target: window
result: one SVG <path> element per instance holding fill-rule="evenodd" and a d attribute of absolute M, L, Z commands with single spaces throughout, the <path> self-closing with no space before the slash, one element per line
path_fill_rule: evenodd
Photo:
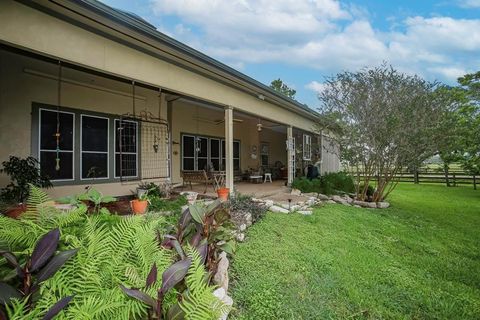
<path fill-rule="evenodd" d="M 188 171 L 203 170 L 212 170 L 214 171 L 225 170 L 225 140 L 218 138 L 213 138 L 198 136 L 184 134 L 182 137 L 182 170 Z M 240 170 L 240 141 L 234 141 L 233 151 L 234 159 L 234 170 Z"/>
<path fill-rule="evenodd" d="M 75 114 L 67 112 L 59 112 L 51 110 L 39 109 L 39 149 L 40 169 L 42 173 L 48 176 L 52 181 L 73 180 L 74 176 L 74 124 Z M 59 135 L 58 151 L 57 146 L 56 135 L 58 129 Z"/>
<path fill-rule="evenodd" d="M 220 170 L 220 139 L 210 139 L 210 162 L 213 167 L 213 170 L 218 171 Z"/>
<path fill-rule="evenodd" d="M 311 160 L 311 136 L 309 135 L 305 135 L 304 133 L 303 138 L 303 160 Z"/>
<path fill-rule="evenodd" d="M 269 163 L 269 144 L 267 143 L 261 143 L 260 146 L 261 164 L 261 166 L 266 167 L 268 167 Z"/>
<path fill-rule="evenodd" d="M 108 149 L 109 143 L 109 119 L 104 117 L 90 116 L 81 114 L 81 179 L 104 179 L 109 177 L 109 165 L 108 167 L 109 157 Z"/>
<path fill-rule="evenodd" d="M 182 138 L 182 145 L 183 149 L 182 154 L 182 169 L 185 170 L 195 170 L 195 142 L 196 138 L 197 137 L 184 135 Z"/>
<path fill-rule="evenodd" d="M 240 169 L 240 142 L 238 141 L 233 141 L 233 162 L 234 170 L 239 171 Z M 225 144 L 225 140 L 222 140 L 222 170 L 226 170 L 225 152 L 226 148 Z"/>
<path fill-rule="evenodd" d="M 38 143 L 33 146 L 38 151 L 33 154 L 39 159 L 41 172 L 49 176 L 56 185 L 78 183 L 111 182 L 118 181 L 118 178 L 128 177 L 139 178 L 140 151 L 138 151 L 140 138 L 140 124 L 133 120 L 119 120 L 118 116 L 62 107 L 58 113 L 56 106 L 33 103 L 33 112 L 35 124 L 38 125 L 38 130 L 33 131 L 39 135 L 33 141 Z M 59 137 L 58 152 L 56 136 L 58 124 Z"/>
<path fill-rule="evenodd" d="M 138 176 L 138 123 L 134 121 L 115 119 L 115 171 L 115 177 L 127 178 L 136 177 Z"/>

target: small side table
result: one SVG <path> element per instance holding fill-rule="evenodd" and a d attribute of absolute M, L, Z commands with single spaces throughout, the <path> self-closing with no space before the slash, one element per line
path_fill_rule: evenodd
<path fill-rule="evenodd" d="M 266 173 L 264 174 L 265 178 L 264 176 L 264 182 L 262 183 L 266 183 L 267 181 L 268 180 L 271 184 L 272 182 L 272 174 L 270 173 Z"/>

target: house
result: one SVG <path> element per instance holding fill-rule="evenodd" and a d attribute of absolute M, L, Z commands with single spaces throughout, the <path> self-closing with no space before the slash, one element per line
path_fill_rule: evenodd
<path fill-rule="evenodd" d="M 235 181 L 262 168 L 289 182 L 308 164 L 322 160 L 321 172 L 339 170 L 337 154 L 321 147 L 327 138 L 313 131 L 317 115 L 309 108 L 276 92 L 259 82 L 159 32 L 150 24 L 136 15 L 113 8 L 94 0 L 24 1 L 2 0 L 0 7 L 0 162 L 12 155 L 24 157 L 31 155 L 39 159 L 42 171 L 50 176 L 55 187 L 51 192 L 53 196 L 77 193 L 87 185 L 95 184 L 98 189 L 114 195 L 128 194 L 139 181 L 170 181 L 175 184 L 182 182 L 182 172 L 204 170 L 225 171 L 225 184 L 232 189 Z M 4 186 L 9 178 L 1 175 L 0 186 Z"/>

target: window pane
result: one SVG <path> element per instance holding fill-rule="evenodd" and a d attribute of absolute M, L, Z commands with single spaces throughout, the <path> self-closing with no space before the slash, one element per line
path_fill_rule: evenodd
<path fill-rule="evenodd" d="M 219 168 L 220 163 L 219 159 L 211 159 L 211 164 L 213 165 L 214 171 L 218 171 L 220 170 L 220 166 Z"/>
<path fill-rule="evenodd" d="M 104 178 L 108 177 L 108 155 L 103 153 L 82 153 L 82 179 L 92 178 L 90 179 L 97 178 Z"/>
<path fill-rule="evenodd" d="M 222 157 L 225 157 L 225 141 L 223 140 L 221 141 L 222 151 Z"/>
<path fill-rule="evenodd" d="M 102 118 L 93 117 L 82 115 L 82 129 L 81 133 L 82 137 L 82 151 L 99 151 L 104 152 L 108 151 L 108 119 Z"/>
<path fill-rule="evenodd" d="M 194 170 L 194 158 L 184 158 L 183 161 L 183 170 Z"/>
<path fill-rule="evenodd" d="M 40 110 L 40 148 L 48 150 L 57 150 L 55 133 L 57 132 L 57 111 Z M 73 126 L 74 128 L 73 114 L 58 112 L 60 127 L 59 125 L 60 139 L 59 144 L 60 150 L 66 150 L 73 151 Z"/>
<path fill-rule="evenodd" d="M 239 158 L 240 156 L 240 143 L 238 141 L 234 141 L 233 144 L 233 157 L 235 158 Z"/>
<path fill-rule="evenodd" d="M 200 170 L 207 170 L 207 159 L 205 158 L 199 158 L 198 160 L 197 169 Z"/>
<path fill-rule="evenodd" d="M 268 155 L 262 155 L 261 158 L 261 162 L 262 166 L 268 166 Z"/>
<path fill-rule="evenodd" d="M 120 145 L 121 147 L 121 152 L 136 153 L 137 151 L 137 123 L 130 121 L 125 121 L 115 120 L 115 130 L 116 134 L 115 145 L 116 143 L 115 150 L 116 152 L 120 152 Z"/>
<path fill-rule="evenodd" d="M 198 157 L 207 157 L 208 153 L 208 139 L 206 138 L 197 138 L 197 146 L 201 149 L 199 150 L 198 151 Z"/>
<path fill-rule="evenodd" d="M 235 159 L 233 160 L 234 170 L 240 170 L 240 161 L 239 159 Z"/>
<path fill-rule="evenodd" d="M 183 156 L 186 157 L 194 157 L 195 153 L 195 150 L 194 137 L 187 136 L 183 136 Z"/>
<path fill-rule="evenodd" d="M 69 180 L 73 179 L 73 152 L 60 152 L 59 155 L 60 163 L 59 161 L 60 170 L 55 170 L 56 164 L 56 152 L 51 152 L 42 151 L 40 154 L 40 169 L 42 174 L 46 174 L 52 180 Z"/>
<path fill-rule="evenodd" d="M 115 176 L 118 177 L 133 177 L 137 176 L 137 155 L 135 154 L 128 154 L 122 153 L 124 154 L 116 154 L 115 161 Z"/>
<path fill-rule="evenodd" d="M 211 158 L 219 158 L 220 156 L 220 144 L 219 140 L 213 139 L 211 139 L 210 142 L 210 154 Z"/>

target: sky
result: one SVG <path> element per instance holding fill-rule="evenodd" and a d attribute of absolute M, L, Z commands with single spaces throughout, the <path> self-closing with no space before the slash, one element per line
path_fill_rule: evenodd
<path fill-rule="evenodd" d="M 317 95 L 325 79 L 343 71 L 355 71 L 365 67 L 374 67 L 386 62 L 402 72 L 418 75 L 428 80 L 454 85 L 458 76 L 480 70 L 480 0 L 405 0 L 401 1 L 385 0 L 353 0 L 349 1 L 321 0 L 102 0 L 108 5 L 135 13 L 155 26 L 160 31 L 214 58 L 267 85 L 273 80 L 279 78 L 297 91 L 295 99 L 315 109 L 320 105 Z"/>

